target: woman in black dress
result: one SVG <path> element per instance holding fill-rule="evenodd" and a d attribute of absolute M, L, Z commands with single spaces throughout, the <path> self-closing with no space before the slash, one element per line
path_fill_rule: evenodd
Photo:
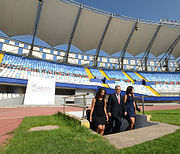
<path fill-rule="evenodd" d="M 124 97 L 124 101 L 126 105 L 127 113 L 127 117 L 129 121 L 129 125 L 127 129 L 128 130 L 132 130 L 134 126 L 135 123 L 136 111 L 135 98 L 134 100 L 135 96 L 134 98 L 133 88 L 132 86 L 128 86 L 126 92 L 125 96 Z"/>
<path fill-rule="evenodd" d="M 101 134 L 102 135 L 104 134 L 105 126 L 106 121 L 108 121 L 108 117 L 106 109 L 106 103 L 107 105 L 105 98 L 105 94 L 106 92 L 104 88 L 100 88 L 97 92 L 95 98 L 93 98 L 92 103 L 90 115 L 90 122 L 93 122 L 97 127 L 96 132 Z"/>

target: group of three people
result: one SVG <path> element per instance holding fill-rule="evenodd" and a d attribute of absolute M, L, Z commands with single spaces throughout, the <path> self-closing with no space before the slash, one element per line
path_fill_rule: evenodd
<path fill-rule="evenodd" d="M 106 92 L 104 88 L 100 88 L 97 92 L 95 97 L 93 98 L 92 103 L 90 114 L 90 122 L 97 126 L 96 132 L 102 135 L 104 134 L 105 126 L 106 122 L 110 121 L 109 122 L 110 127 L 112 128 L 114 133 L 118 132 L 120 131 L 120 127 L 122 123 L 124 117 L 128 118 L 129 124 L 127 130 L 129 130 L 133 129 L 135 123 L 136 109 L 134 96 L 133 91 L 133 87 L 131 86 L 127 87 L 126 93 L 124 97 L 120 94 L 121 92 L 121 87 L 118 85 L 116 85 L 115 88 L 115 93 L 109 96 L 108 101 L 106 101 Z M 115 126 L 112 124 L 115 123 Z"/>

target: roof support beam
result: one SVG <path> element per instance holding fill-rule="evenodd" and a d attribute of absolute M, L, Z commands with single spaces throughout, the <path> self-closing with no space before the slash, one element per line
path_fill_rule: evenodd
<path fill-rule="evenodd" d="M 147 70 L 147 60 L 152 46 L 155 40 L 160 29 L 162 24 L 160 22 L 160 24 L 157 28 L 148 46 L 146 49 L 144 54 L 141 60 L 142 64 L 145 62 L 145 70 Z"/>
<path fill-rule="evenodd" d="M 139 21 L 138 19 L 134 24 L 132 29 L 125 44 L 122 50 L 121 54 L 119 58 L 119 69 L 120 67 L 120 61 L 121 63 L 121 69 L 123 69 L 123 64 L 124 56 L 126 52 L 128 46 L 133 35 L 135 30 L 139 30 L 138 29 L 137 25 Z"/>
<path fill-rule="evenodd" d="M 180 60 L 178 60 L 177 63 L 178 66 L 177 71 L 180 71 Z"/>
<path fill-rule="evenodd" d="M 69 62 L 68 61 L 68 58 L 70 49 L 72 42 L 75 32 L 76 28 L 78 24 L 79 19 L 82 11 L 82 7 L 84 6 L 81 5 L 76 16 L 76 17 L 72 31 L 70 37 L 68 44 L 67 51 L 66 52 L 65 63 Z"/>
<path fill-rule="evenodd" d="M 165 65 L 168 72 L 168 63 L 172 53 L 174 49 L 178 43 L 180 39 L 180 34 L 171 45 L 165 53 L 160 60 L 161 67 L 164 67 L 162 66 L 165 62 Z"/>
<path fill-rule="evenodd" d="M 95 62 L 94 66 L 97 67 L 98 60 L 99 54 L 103 41 L 106 34 L 112 18 L 112 14 L 109 18 L 104 30 L 104 31 L 101 37 L 100 41 L 96 50 L 96 53 Z"/>
<path fill-rule="evenodd" d="M 31 57 L 32 57 L 33 47 L 34 47 L 34 43 L 37 32 L 39 22 L 41 11 L 43 4 L 44 0 L 39 0 L 38 7 L 36 15 L 35 24 L 34 28 L 33 37 L 30 50 L 28 56 Z"/>

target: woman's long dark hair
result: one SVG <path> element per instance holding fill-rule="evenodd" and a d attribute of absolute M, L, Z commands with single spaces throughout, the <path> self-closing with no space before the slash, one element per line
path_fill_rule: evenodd
<path fill-rule="evenodd" d="M 103 97 L 103 101 L 105 99 L 106 91 L 104 88 L 102 88 L 98 89 L 98 90 L 95 97 L 97 101 L 98 99 L 99 101 L 100 94 L 104 89 L 105 93 Z"/>
<path fill-rule="evenodd" d="M 131 97 L 135 97 L 133 95 L 133 90 L 132 92 L 133 88 L 132 86 L 128 86 L 126 92 L 127 95 L 131 94 L 133 96 Z"/>

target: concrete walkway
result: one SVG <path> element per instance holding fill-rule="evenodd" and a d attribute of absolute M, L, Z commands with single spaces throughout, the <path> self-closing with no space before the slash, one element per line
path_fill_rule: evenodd
<path fill-rule="evenodd" d="M 178 129 L 180 129 L 180 126 L 172 125 L 163 123 L 159 123 L 159 124 L 147 127 L 145 127 L 128 131 L 118 133 L 104 136 L 105 138 L 109 140 L 109 142 L 117 148 L 120 149 L 133 146 L 134 145 L 142 143 L 146 141 L 154 140 L 155 139 L 163 136 L 174 132 Z"/>

